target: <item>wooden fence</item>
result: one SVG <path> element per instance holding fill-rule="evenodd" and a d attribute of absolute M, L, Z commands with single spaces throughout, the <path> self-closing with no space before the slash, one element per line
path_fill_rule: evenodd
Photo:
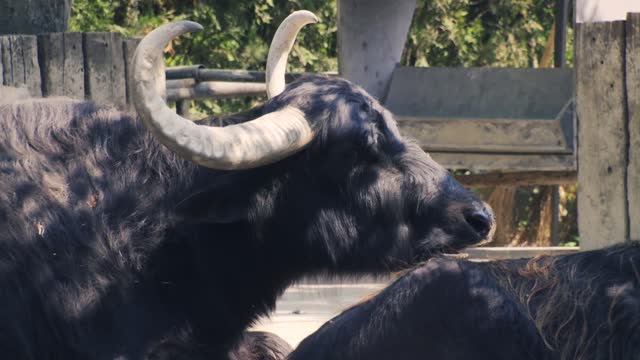
<path fill-rule="evenodd" d="M 630 239 L 640 239 L 640 14 L 629 14 L 626 21 L 594 23 L 581 23 L 576 25 L 575 61 L 576 67 L 576 93 L 578 124 L 578 180 L 579 184 L 578 201 L 578 217 L 582 248 L 590 249 Z"/>
<path fill-rule="evenodd" d="M 32 96 L 67 96 L 80 99 L 84 98 L 93 100 L 99 103 L 108 103 L 124 108 L 130 101 L 127 77 L 131 56 L 140 39 L 123 39 L 119 33 L 52 33 L 39 35 L 9 35 L 0 37 L 0 79 L 5 86 L 27 87 Z"/>
<path fill-rule="evenodd" d="M 123 108 L 131 104 L 129 75 L 132 56 L 140 38 L 124 38 L 118 33 L 94 32 L 96 33 L 56 33 L 37 35 L 16 35 L 0 36 L 0 85 L 19 87 L 26 87 L 32 96 L 65 96 L 81 99 L 86 99 L 105 104 L 111 104 Z M 201 65 L 167 68 L 167 100 L 177 101 L 204 98 L 213 98 L 263 95 L 266 91 L 264 71 L 206 69 Z M 287 81 L 291 81 L 304 74 L 300 73 L 287 73 Z"/>

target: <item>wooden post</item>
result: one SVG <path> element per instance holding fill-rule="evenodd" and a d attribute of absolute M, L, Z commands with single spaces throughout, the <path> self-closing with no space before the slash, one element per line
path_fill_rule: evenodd
<path fill-rule="evenodd" d="M 338 35 L 339 69 L 342 76 L 362 86 L 372 95 L 382 100 L 385 98 L 394 68 L 400 60 L 416 4 L 416 0 L 399 0 L 395 1 L 381 0 L 339 0 L 338 5 Z"/>
<path fill-rule="evenodd" d="M 626 83 L 628 115 L 628 124 L 629 140 L 628 145 L 629 155 L 629 162 L 627 170 L 627 182 L 629 214 L 629 235 L 631 239 L 640 240 L 640 13 L 635 13 L 628 16 L 626 24 Z"/>
<path fill-rule="evenodd" d="M 11 45 L 10 36 L 0 36 L 0 45 L 3 50 L 2 54 L 3 70 L 4 85 L 11 86 L 15 85 L 14 84 L 12 66 L 12 50 Z"/>
<path fill-rule="evenodd" d="M 4 73 L 3 64 L 3 53 L 2 44 L 0 41 L 0 86 L 4 85 L 4 76 L 3 71 Z"/>
<path fill-rule="evenodd" d="M 2 56 L 3 84 L 8 86 L 19 87 L 26 87 L 32 96 L 41 96 L 41 90 L 40 70 L 37 58 L 37 41 L 35 36 L 27 35 L 12 35 L 0 37 L 0 46 L 2 49 Z"/>
<path fill-rule="evenodd" d="M 123 45 L 123 54 L 125 61 L 125 68 L 126 90 L 126 98 L 128 106 L 132 106 L 131 92 L 131 88 L 133 84 L 131 80 L 131 73 L 132 63 L 133 57 L 135 50 L 142 39 L 141 37 L 136 37 L 134 38 L 128 38 L 124 40 Z"/>
<path fill-rule="evenodd" d="M 124 69 L 125 69 L 123 52 L 122 39 L 120 34 L 112 33 L 84 33 L 83 49 L 85 56 L 85 92 L 88 98 L 96 102 L 104 104 L 112 104 L 122 108 L 126 107 L 126 87 Z"/>
<path fill-rule="evenodd" d="M 576 23 L 575 63 L 576 67 L 576 95 L 579 136 L 578 157 L 578 222 L 582 249 L 592 249 L 627 240 L 628 226 L 626 189 L 627 161 L 627 126 L 626 119 L 624 48 L 625 50 L 625 23 L 621 21 L 602 23 Z"/>
<path fill-rule="evenodd" d="M 55 96 L 64 95 L 62 86 L 65 72 L 64 69 L 64 46 L 63 33 L 38 34 L 39 61 L 41 67 L 43 96 Z"/>
<path fill-rule="evenodd" d="M 43 86 L 43 96 L 66 96 L 78 99 L 83 99 L 85 95 L 84 56 L 82 42 L 82 33 L 53 33 L 51 34 L 43 34 L 38 36 L 39 55 L 39 59 L 41 66 Z"/>
<path fill-rule="evenodd" d="M 191 116 L 189 116 L 191 105 L 191 100 L 179 100 L 177 101 L 176 102 L 176 113 L 184 117 L 188 118 Z"/>
<path fill-rule="evenodd" d="M 25 84 L 25 68 L 23 60 L 24 57 L 23 50 L 17 38 L 20 35 L 12 35 L 8 36 L 10 49 L 11 53 L 11 58 L 10 69 L 12 73 L 12 79 L 13 81 L 12 86 L 18 87 Z"/>

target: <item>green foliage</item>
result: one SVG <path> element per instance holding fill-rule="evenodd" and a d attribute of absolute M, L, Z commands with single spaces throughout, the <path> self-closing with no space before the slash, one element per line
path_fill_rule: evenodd
<path fill-rule="evenodd" d="M 554 19 L 553 12 L 554 0 L 423 0 L 419 0 L 402 61 L 404 65 L 423 66 L 484 66 L 537 67 L 549 37 Z"/>

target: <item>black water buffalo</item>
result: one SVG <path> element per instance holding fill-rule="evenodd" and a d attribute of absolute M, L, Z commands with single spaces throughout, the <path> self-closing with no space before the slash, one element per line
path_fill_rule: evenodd
<path fill-rule="evenodd" d="M 304 340 L 288 360 L 338 359 L 397 360 L 422 359 L 446 360 L 459 359 L 529 359 L 533 360 L 558 359 L 640 359 L 640 242 L 632 242 L 604 249 L 574 254 L 482 263 L 436 258 L 405 274 L 376 296 L 345 311 Z"/>
<path fill-rule="evenodd" d="M 362 89 L 342 79 L 312 76 L 283 88 L 286 56 L 300 27 L 316 17 L 304 12 L 295 14 L 277 31 L 286 40 L 274 43 L 268 67 L 270 100 L 244 113 L 196 122 L 186 121 L 170 110 L 156 90 L 155 66 L 166 43 L 173 37 L 201 26 L 190 22 L 170 23 L 144 37 L 134 56 L 132 96 L 139 118 L 88 102 L 63 99 L 28 100 L 0 106 L 0 328 L 0 355 L 13 359 L 101 359 L 174 358 L 187 349 L 191 358 L 223 358 L 241 338 L 244 330 L 261 315 L 271 310 L 282 291 L 302 275 L 323 273 L 346 274 L 373 273 L 398 269 L 435 254 L 478 243 L 490 236 L 494 219 L 490 210 L 417 146 L 400 135 L 392 115 Z"/>

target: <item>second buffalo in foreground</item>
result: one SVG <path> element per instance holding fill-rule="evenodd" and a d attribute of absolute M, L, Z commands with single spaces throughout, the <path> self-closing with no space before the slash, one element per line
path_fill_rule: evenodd
<path fill-rule="evenodd" d="M 436 258 L 405 274 L 378 295 L 344 312 L 327 323 L 301 343 L 288 360 L 416 360 L 420 359 L 447 360 L 469 359 L 486 360 L 640 360 L 640 242 L 635 241 L 601 249 L 566 255 L 537 257 L 532 259 L 506 260 L 484 263 Z"/>

